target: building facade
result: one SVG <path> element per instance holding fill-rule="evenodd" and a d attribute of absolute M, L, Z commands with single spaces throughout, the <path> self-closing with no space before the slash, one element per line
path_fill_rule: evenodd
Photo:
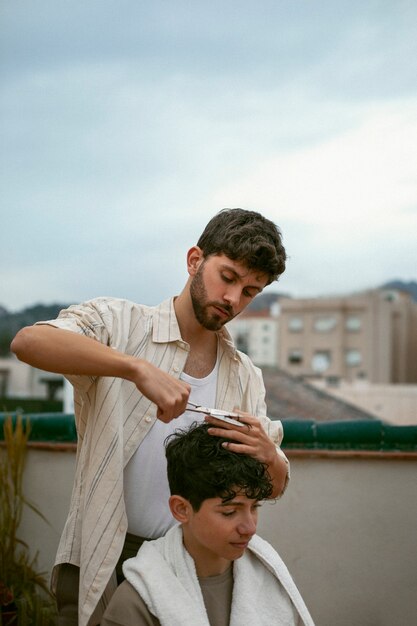
<path fill-rule="evenodd" d="M 64 379 L 63 375 L 48 372 L 35 368 L 19 360 L 13 354 L 9 357 L 0 357 L 0 397 L 4 397 L 50 399 L 57 399 L 62 400 L 63 393 Z"/>
<path fill-rule="evenodd" d="M 279 333 L 279 321 L 277 307 L 274 307 L 271 313 L 270 309 L 258 311 L 246 311 L 228 323 L 227 328 L 231 335 L 237 348 L 249 356 L 255 364 L 260 367 L 264 366 L 275 367 L 278 365 L 278 359 L 279 349 L 278 345 Z"/>
<path fill-rule="evenodd" d="M 361 379 L 376 383 L 417 383 L 417 306 L 408 294 L 400 291 L 377 289 L 342 297 L 299 299 L 280 299 L 279 350 L 278 361 L 281 367 L 290 373 L 299 376 L 322 377 L 352 381 Z"/>

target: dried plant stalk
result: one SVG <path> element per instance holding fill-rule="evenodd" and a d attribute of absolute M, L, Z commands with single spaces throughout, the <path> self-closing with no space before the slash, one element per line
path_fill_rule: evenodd
<path fill-rule="evenodd" d="M 18 535 L 24 507 L 27 506 L 45 521 L 47 521 L 35 505 L 26 499 L 23 490 L 23 479 L 30 429 L 29 420 L 25 424 L 19 415 L 14 424 L 11 416 L 6 419 L 3 426 L 4 434 L 4 449 L 0 451 L 0 605 L 12 605 L 16 607 L 19 626 L 33 622 L 34 615 L 46 614 L 44 624 L 53 624 L 54 608 L 44 573 L 38 572 L 36 568 L 37 555 L 31 558 L 28 546 Z"/>

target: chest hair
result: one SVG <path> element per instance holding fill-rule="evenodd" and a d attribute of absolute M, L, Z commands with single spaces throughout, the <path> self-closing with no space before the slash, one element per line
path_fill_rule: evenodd
<path fill-rule="evenodd" d="M 209 375 L 215 366 L 217 357 L 217 351 L 207 351 L 201 352 L 192 350 L 189 354 L 184 369 L 186 374 L 195 378 L 203 378 Z"/>

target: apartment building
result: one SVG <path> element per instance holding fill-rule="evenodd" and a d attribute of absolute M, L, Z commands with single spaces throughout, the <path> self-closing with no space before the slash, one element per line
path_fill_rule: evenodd
<path fill-rule="evenodd" d="M 279 351 L 278 362 L 283 369 L 295 375 L 341 379 L 348 381 L 363 379 L 373 383 L 417 383 L 417 304 L 413 302 L 409 294 L 398 290 L 375 289 L 343 297 L 300 299 L 284 298 L 280 300 Z"/>
<path fill-rule="evenodd" d="M 227 328 L 231 335 L 237 348 L 249 356 L 258 367 L 265 366 L 274 367 L 278 365 L 278 343 L 279 333 L 278 310 L 277 306 L 270 309 L 265 309 L 258 311 L 247 310 L 227 324 Z"/>
<path fill-rule="evenodd" d="M 0 357 L 0 397 L 30 398 L 49 399 L 62 399 L 64 382 L 64 378 L 62 375 L 48 372 L 34 368 L 25 363 L 20 361 L 13 355 L 9 357 Z"/>

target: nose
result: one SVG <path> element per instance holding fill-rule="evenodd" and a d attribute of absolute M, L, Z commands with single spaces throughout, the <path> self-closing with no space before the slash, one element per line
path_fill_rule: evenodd
<path fill-rule="evenodd" d="M 228 304 L 234 309 L 238 307 L 240 299 L 240 287 L 237 285 L 229 285 L 223 296 L 224 301 Z"/>
<path fill-rule="evenodd" d="M 240 522 L 237 529 L 240 535 L 247 536 L 252 536 L 256 533 L 257 523 L 256 516 L 248 515 L 242 520 Z"/>

